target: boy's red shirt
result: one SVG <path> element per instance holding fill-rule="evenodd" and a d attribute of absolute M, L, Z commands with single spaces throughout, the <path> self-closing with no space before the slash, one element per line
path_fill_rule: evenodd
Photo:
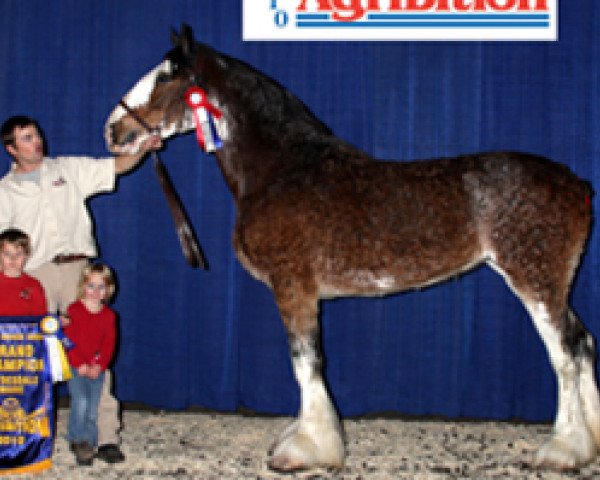
<path fill-rule="evenodd" d="M 42 286 L 38 280 L 25 273 L 18 277 L 7 277 L 4 273 L 0 272 L 0 316 L 34 316 L 47 314 L 47 305 L 44 291 Z"/>
<path fill-rule="evenodd" d="M 116 334 L 116 324 L 114 311 L 104 304 L 98 313 L 90 313 L 81 301 L 77 301 L 69 306 L 67 312 L 71 320 L 71 324 L 64 328 L 65 334 L 74 343 L 74 347 L 68 351 L 69 363 L 76 368 L 84 364 L 90 365 L 98 363 L 103 371 L 108 367 L 114 354 Z"/>

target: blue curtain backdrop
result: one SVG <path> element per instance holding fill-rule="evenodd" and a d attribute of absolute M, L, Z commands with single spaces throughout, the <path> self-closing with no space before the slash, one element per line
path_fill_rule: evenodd
<path fill-rule="evenodd" d="M 106 154 L 103 138 L 104 120 L 123 93 L 169 50 L 169 29 L 187 21 L 194 29 L 197 38 L 268 73 L 298 95 L 337 134 L 379 158 L 400 160 L 446 156 L 492 149 L 514 149 L 544 155 L 565 163 L 600 189 L 600 3 L 592 0 L 562 1 L 560 7 L 560 41 L 549 43 L 301 42 L 267 43 L 241 41 L 241 0 L 107 0 L 100 2 L 88 0 L 5 0 L 0 3 L 0 116 L 25 113 L 38 118 L 46 133 L 50 154 Z M 192 134 L 169 141 L 162 156 L 193 222 L 211 268 L 208 272 L 189 269 L 182 256 L 167 207 L 149 161 L 132 174 L 121 178 L 117 192 L 90 200 L 103 259 L 116 268 L 120 289 L 114 306 L 120 315 L 120 349 L 115 366 L 116 392 L 120 400 L 171 409 L 199 406 L 229 411 L 242 407 L 262 412 L 292 414 L 298 409 L 299 397 L 288 358 L 287 340 L 269 290 L 252 279 L 238 264 L 230 247 L 234 213 L 232 200 L 213 158 L 200 152 Z M 550 420 L 556 407 L 555 381 L 541 343 L 524 310 L 498 276 L 485 267 L 471 274 L 420 292 L 412 292 L 381 299 L 344 299 L 322 303 L 322 324 L 327 376 L 335 402 L 345 416 L 386 411 L 499 419 Z M 572 305 L 596 337 L 600 338 L 600 248 L 595 228 L 572 293 Z M 8 169 L 9 157 L 2 151 L 1 171 Z M 596 211 L 600 211 L 599 194 L 593 200 Z"/>

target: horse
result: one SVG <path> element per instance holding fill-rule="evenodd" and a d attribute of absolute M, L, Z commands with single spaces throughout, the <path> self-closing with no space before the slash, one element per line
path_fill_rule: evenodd
<path fill-rule="evenodd" d="M 171 30 L 172 47 L 158 65 L 141 78 L 110 113 L 104 130 L 108 149 L 115 153 L 133 153 L 152 132 L 166 138 L 195 129 L 194 113 L 183 97 L 190 86 L 202 88 L 212 109 L 220 113 L 212 119 L 222 144 L 214 153 L 236 205 L 233 247 L 242 266 L 272 291 L 285 328 L 293 371 L 300 391 L 300 409 L 292 424 L 277 437 L 269 453 L 268 466 L 280 472 L 319 467 L 342 468 L 346 454 L 341 421 L 323 379 L 323 357 L 318 316 L 320 300 L 343 296 L 381 296 L 427 286 L 456 276 L 485 263 L 497 272 L 523 304 L 542 339 L 558 381 L 558 406 L 552 434 L 531 459 L 534 466 L 562 470 L 575 468 L 594 460 L 600 443 L 600 402 L 595 374 L 595 341 L 568 304 L 569 291 L 592 225 L 591 187 L 563 165 L 535 155 L 515 152 L 493 152 L 422 161 L 379 161 L 338 137 L 286 88 L 250 65 L 196 41 L 192 29 L 184 24 L 179 31 Z"/>

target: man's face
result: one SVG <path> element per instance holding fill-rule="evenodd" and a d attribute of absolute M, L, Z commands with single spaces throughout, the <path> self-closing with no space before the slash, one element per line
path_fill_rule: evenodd
<path fill-rule="evenodd" d="M 34 125 L 28 125 L 24 127 L 15 127 L 14 134 L 15 140 L 14 145 L 7 145 L 7 152 L 14 158 L 17 165 L 17 171 L 25 173 L 35 170 L 40 167 L 44 154 L 44 142 L 36 126 Z"/>
<path fill-rule="evenodd" d="M 5 242 L 0 251 L 0 266 L 3 273 L 8 277 L 18 277 L 22 274 L 24 266 L 28 257 L 24 249 L 20 246 Z"/>

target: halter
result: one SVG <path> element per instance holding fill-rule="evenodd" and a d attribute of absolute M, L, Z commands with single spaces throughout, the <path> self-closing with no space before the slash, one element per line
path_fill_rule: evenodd
<path fill-rule="evenodd" d="M 130 116 L 136 120 L 150 135 L 155 135 L 160 131 L 156 128 L 151 128 L 133 109 L 132 110 L 122 98 L 119 103 L 127 112 Z"/>

